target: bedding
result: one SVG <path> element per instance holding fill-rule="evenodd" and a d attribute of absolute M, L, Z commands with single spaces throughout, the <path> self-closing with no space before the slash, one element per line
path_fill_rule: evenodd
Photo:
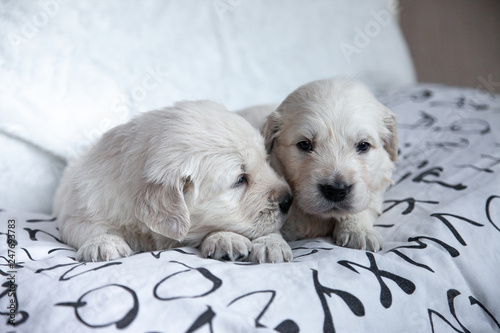
<path fill-rule="evenodd" d="M 0 332 L 272 332 L 500 332 L 500 95 L 489 94 L 476 89 L 459 88 L 440 85 L 418 84 L 379 92 L 378 97 L 396 113 L 399 133 L 399 158 L 394 176 L 394 185 L 387 191 L 384 211 L 376 225 L 386 241 L 383 250 L 375 253 L 338 247 L 327 237 L 292 242 L 294 261 L 281 264 L 256 264 L 241 262 L 225 262 L 201 258 L 197 249 L 187 247 L 136 254 L 130 257 L 108 262 L 84 263 L 74 261 L 75 250 L 60 242 L 57 217 L 11 210 L 1 210 L 0 254 Z"/>

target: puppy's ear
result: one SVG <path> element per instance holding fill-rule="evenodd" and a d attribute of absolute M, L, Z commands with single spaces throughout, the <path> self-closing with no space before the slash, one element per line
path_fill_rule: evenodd
<path fill-rule="evenodd" d="M 385 129 L 383 133 L 382 138 L 384 144 L 384 148 L 388 153 L 392 161 L 396 161 L 398 153 L 398 147 L 397 126 L 395 116 L 388 108 L 384 107 L 384 113 L 383 117 L 384 125 Z"/>
<path fill-rule="evenodd" d="M 265 139 L 265 147 L 268 154 L 270 154 L 272 150 L 278 133 L 281 128 L 281 115 L 279 111 L 275 109 L 267 118 L 267 120 L 263 127 L 261 131 Z"/>
<path fill-rule="evenodd" d="M 164 236 L 178 241 L 182 241 L 188 233 L 190 225 L 190 218 L 188 209 L 185 202 L 183 192 L 185 181 L 181 179 L 174 184 L 165 184 L 153 182 L 146 182 L 139 190 L 136 195 L 136 201 L 135 212 L 136 218 L 148 226 L 151 230 Z"/>

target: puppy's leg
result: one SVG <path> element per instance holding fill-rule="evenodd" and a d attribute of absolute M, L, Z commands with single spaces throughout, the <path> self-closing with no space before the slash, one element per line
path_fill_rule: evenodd
<path fill-rule="evenodd" d="M 111 260 L 128 256 L 134 253 L 121 234 L 113 231 L 107 223 L 94 221 L 89 218 L 65 218 L 64 222 L 60 225 L 61 237 L 68 244 L 77 248 L 76 260 L 88 262 L 103 261 Z"/>
<path fill-rule="evenodd" d="M 277 233 L 273 233 L 268 235 L 256 238 L 252 241 L 252 245 L 253 249 L 249 257 L 249 261 L 262 263 L 265 262 L 277 263 L 282 262 L 288 262 L 292 260 L 293 256 L 292 250 L 287 242 L 283 238 L 281 234 Z"/>
<path fill-rule="evenodd" d="M 336 220 L 333 236 L 337 245 L 357 249 L 373 251 L 375 252 L 381 249 L 383 244 L 383 239 L 379 232 L 373 228 L 373 223 L 375 220 L 374 214 L 368 210 L 366 210 L 356 214 L 351 214 Z"/>
<path fill-rule="evenodd" d="M 213 232 L 207 235 L 202 242 L 201 247 L 201 252 L 203 257 L 221 260 L 227 260 L 234 261 L 245 260 L 252 248 L 252 242 L 247 238 L 234 232 L 230 232 L 216 231 L 218 232 Z"/>
<path fill-rule="evenodd" d="M 100 261 L 107 261 L 129 256 L 134 253 L 130 247 L 122 237 L 118 235 L 108 233 L 88 239 L 77 251 L 76 258 L 79 261 L 91 262 Z"/>

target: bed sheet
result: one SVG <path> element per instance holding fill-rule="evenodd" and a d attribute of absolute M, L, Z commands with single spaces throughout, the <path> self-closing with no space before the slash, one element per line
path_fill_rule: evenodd
<path fill-rule="evenodd" d="M 136 254 L 127 258 L 107 262 L 83 263 L 74 261 L 75 251 L 60 241 L 57 217 L 16 211 L 0 211 L 0 331 L 7 332 L 272 332 L 500 332 L 500 96 L 473 89 L 421 84 L 379 92 L 379 98 L 397 114 L 400 150 L 393 185 L 387 192 L 383 213 L 376 226 L 385 239 L 384 250 L 375 253 L 343 248 L 333 244 L 331 238 L 319 238 L 292 242 L 294 262 L 279 264 L 232 263 L 201 258 L 197 249 L 187 247 Z"/>

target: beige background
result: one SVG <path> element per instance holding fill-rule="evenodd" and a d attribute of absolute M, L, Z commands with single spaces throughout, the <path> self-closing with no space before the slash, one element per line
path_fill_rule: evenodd
<path fill-rule="evenodd" d="M 476 87 L 493 92 L 500 93 L 500 0 L 400 0 L 401 7 L 400 16 L 403 32 L 408 42 L 415 65 L 419 82 L 434 82 L 462 86 Z"/>

